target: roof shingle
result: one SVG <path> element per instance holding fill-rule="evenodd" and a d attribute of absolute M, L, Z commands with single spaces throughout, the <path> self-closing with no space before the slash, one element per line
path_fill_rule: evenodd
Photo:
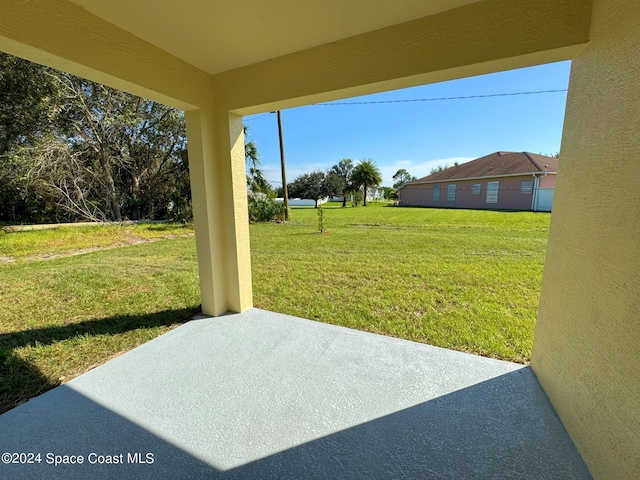
<path fill-rule="evenodd" d="M 485 177 L 490 177 L 502 175 L 527 174 L 541 172 L 557 172 L 558 158 L 524 152 L 496 152 L 489 155 L 471 161 L 430 175 L 419 179 L 412 183 L 417 183 L 458 179 Z"/>

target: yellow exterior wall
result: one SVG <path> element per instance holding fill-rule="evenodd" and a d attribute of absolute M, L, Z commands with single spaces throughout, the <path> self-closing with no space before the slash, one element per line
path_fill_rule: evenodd
<path fill-rule="evenodd" d="M 240 312 L 252 307 L 252 292 L 245 176 L 244 141 L 241 116 L 217 115 L 214 108 L 204 108 L 186 113 L 189 148 L 190 176 L 194 217 L 196 224 L 195 232 L 199 269 L 202 309 L 205 314 L 220 315 L 228 311 Z"/>
<path fill-rule="evenodd" d="M 595 478 L 618 479 L 640 479 L 640 3 L 636 0 L 594 0 L 590 43 L 573 61 L 557 183 L 532 360 L 532 367 Z"/>
<path fill-rule="evenodd" d="M 223 73 L 214 76 L 218 101 L 243 115 L 424 84 L 572 58 L 588 39 L 591 8 L 591 0 L 486 0 L 427 17 L 374 31 Z"/>

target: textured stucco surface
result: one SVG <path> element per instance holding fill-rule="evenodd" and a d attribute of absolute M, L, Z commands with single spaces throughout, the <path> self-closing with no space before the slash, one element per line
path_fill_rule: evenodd
<path fill-rule="evenodd" d="M 241 118 L 235 115 L 224 115 L 216 117 L 216 110 L 212 108 L 202 108 L 186 114 L 189 149 L 190 175 L 200 282 L 202 309 L 208 315 L 218 315 L 231 311 L 241 312 L 253 306 L 247 204 L 245 176 L 244 139 Z"/>
<path fill-rule="evenodd" d="M 228 108 L 244 115 L 294 106 L 442 81 L 543 63 L 570 59 L 588 39 L 591 2 L 586 0 L 485 0 L 441 13 L 325 44 L 215 75 L 216 91 L 221 93 L 219 100 Z"/>
<path fill-rule="evenodd" d="M 640 160 L 640 3 L 635 0 L 595 0 L 590 43 L 573 61 L 556 191 L 532 359 L 532 366 L 594 476 L 605 479 L 640 479 Z"/>
<path fill-rule="evenodd" d="M 240 3 L 227 0 L 191 0 L 180 3 L 170 0 L 70 0 L 89 11 L 122 28 L 212 74 L 248 65 L 318 45 L 328 43 L 358 34 L 419 18 L 474 2 L 478 0 L 357 0 L 333 0 L 311 1 L 283 0 L 244 0 Z M 190 35 L 166 35 L 177 29 L 188 31 Z M 154 18 L 153 22 L 141 22 L 152 10 Z"/>
<path fill-rule="evenodd" d="M 25 466 L 0 464 L 0 479 L 146 478 L 329 479 L 590 479 L 589 473 L 529 367 L 253 309 L 246 313 L 192 321 L 65 384 L 0 416 L 0 452 L 44 452 L 72 455 L 136 453 L 153 453 L 154 464 L 50 466 L 45 463 Z"/>

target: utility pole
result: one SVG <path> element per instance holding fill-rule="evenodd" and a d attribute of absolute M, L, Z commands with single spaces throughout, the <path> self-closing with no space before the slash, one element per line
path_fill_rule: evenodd
<path fill-rule="evenodd" d="M 277 110 L 277 115 L 280 149 L 281 169 L 283 189 L 284 204 L 285 210 L 285 221 L 289 221 L 289 209 L 288 194 L 286 177 L 285 164 L 285 160 L 284 147 L 282 127 L 281 115 L 281 111 Z"/>

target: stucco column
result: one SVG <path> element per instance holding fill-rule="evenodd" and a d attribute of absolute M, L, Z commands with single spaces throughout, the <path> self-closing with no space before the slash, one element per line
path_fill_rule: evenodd
<path fill-rule="evenodd" d="M 252 293 L 249 236 L 245 179 L 244 141 L 241 117 L 211 107 L 192 111 L 186 113 L 190 173 L 202 306 L 203 313 L 210 315 L 220 315 L 228 311 L 240 312 L 252 307 Z"/>
<path fill-rule="evenodd" d="M 640 3 L 635 0 L 594 0 L 590 43 L 573 60 L 555 196 L 532 359 L 532 367 L 595 478 L 640 478 L 640 220 Z"/>

